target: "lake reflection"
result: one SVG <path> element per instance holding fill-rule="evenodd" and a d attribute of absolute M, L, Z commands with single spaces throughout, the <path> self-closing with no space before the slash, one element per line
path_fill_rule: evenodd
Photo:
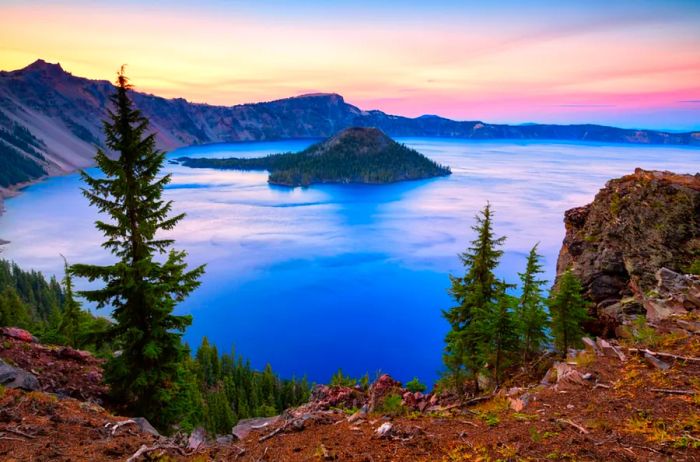
<path fill-rule="evenodd" d="M 400 140 L 440 163 L 451 166 L 453 173 L 450 177 L 380 186 L 326 185 L 292 189 L 267 185 L 265 172 L 244 172 L 191 169 L 169 163 L 166 168 L 174 177 L 166 195 L 175 201 L 175 211 L 189 214 L 171 236 L 189 252 L 191 264 L 208 264 L 202 286 L 177 310 L 193 314 L 195 319 L 185 338 L 195 346 L 204 334 L 224 352 L 233 346 L 260 368 L 268 361 L 284 376 L 307 374 L 312 381 L 327 381 L 338 367 L 356 376 L 381 370 L 407 381 L 415 375 L 431 383 L 440 369 L 442 342 L 447 326 L 439 313 L 452 305 L 446 293 L 449 272 L 461 272 L 456 254 L 462 251 L 472 237 L 473 216 L 489 200 L 495 209 L 496 232 L 509 236 L 499 275 L 515 282 L 529 248 L 538 241 L 546 260 L 547 277 L 551 278 L 564 231 L 562 221 L 564 210 L 588 203 L 608 179 L 632 172 L 636 166 L 690 173 L 700 171 L 700 150 L 691 148 L 533 142 L 481 142 L 442 139 L 408 138 Z M 61 252 L 72 262 L 107 262 L 111 259 L 100 247 L 101 237 L 94 229 L 95 212 L 81 195 L 79 176 L 71 175 L 36 184 L 6 203 L 7 213 L 0 218 L 0 237 L 11 241 L 2 255 L 25 267 L 61 275 Z M 170 157 L 257 156 L 277 152 L 302 150 L 313 141 L 291 141 L 218 145 L 184 148 L 171 153 Z"/>

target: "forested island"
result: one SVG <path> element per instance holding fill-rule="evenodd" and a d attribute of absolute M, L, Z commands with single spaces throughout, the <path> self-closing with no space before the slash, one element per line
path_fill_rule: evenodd
<path fill-rule="evenodd" d="M 270 172 L 268 183 L 293 187 L 321 183 L 346 183 L 379 184 L 444 176 L 451 174 L 450 168 L 436 163 L 418 152 L 394 141 L 377 128 L 354 127 L 343 130 L 324 141 L 311 146 L 300 153 L 290 153 L 276 154 L 258 158 L 193 158 L 183 157 L 178 159 L 183 165 L 194 168 L 205 168 L 247 170 L 266 170 Z"/>

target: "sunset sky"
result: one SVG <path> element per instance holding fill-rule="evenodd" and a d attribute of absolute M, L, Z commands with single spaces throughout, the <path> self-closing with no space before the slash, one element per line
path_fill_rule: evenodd
<path fill-rule="evenodd" d="M 122 2 L 0 0 L 0 70 L 20 69 L 38 58 L 59 63 L 74 75 L 111 80 L 120 64 L 127 63 L 129 76 L 140 90 L 168 97 L 183 97 L 192 101 L 226 105 L 275 99 L 311 92 L 337 92 L 355 106 L 409 116 L 436 114 L 458 119 L 508 123 L 540 122 L 561 123 L 591 122 L 630 127 L 674 129 L 700 129 L 700 1 L 659 0 L 515 1 L 318 1 L 180 1 Z"/>

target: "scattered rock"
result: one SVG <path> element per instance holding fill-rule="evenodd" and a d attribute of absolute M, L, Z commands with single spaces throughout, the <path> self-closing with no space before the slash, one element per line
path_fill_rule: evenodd
<path fill-rule="evenodd" d="M 150 434 L 156 437 L 160 437 L 161 436 L 158 431 L 154 428 L 146 418 L 140 417 L 134 417 L 132 420 L 135 422 L 141 432 Z"/>
<path fill-rule="evenodd" d="M 187 445 L 187 449 L 192 451 L 196 450 L 206 444 L 206 432 L 202 427 L 198 427 L 190 434 L 188 440 Z"/>
<path fill-rule="evenodd" d="M 217 444 L 222 445 L 227 445 L 231 444 L 234 440 L 234 437 L 231 435 L 221 435 L 223 436 L 218 436 L 215 440 Z"/>
<path fill-rule="evenodd" d="M 646 310 L 646 316 L 649 321 L 654 322 L 670 318 L 671 316 L 679 314 L 684 314 L 691 310 L 700 309 L 700 276 L 681 274 L 662 267 L 655 274 L 657 282 L 656 291 L 649 296 L 644 296 L 643 303 Z"/>
<path fill-rule="evenodd" d="M 353 423 L 363 419 L 366 418 L 367 414 L 367 407 L 368 406 L 364 405 L 357 411 L 347 418 L 348 423 Z"/>
<path fill-rule="evenodd" d="M 663 370 L 667 370 L 671 367 L 670 366 L 669 364 L 661 360 L 650 354 L 645 352 L 644 354 L 644 358 L 646 362 L 657 369 Z"/>
<path fill-rule="evenodd" d="M 393 427 L 392 423 L 388 422 L 386 422 L 376 429 L 375 434 L 380 438 L 382 438 L 389 437 L 393 428 Z"/>
<path fill-rule="evenodd" d="M 364 395 L 362 391 L 351 387 L 320 385 L 316 385 L 312 390 L 309 402 L 310 410 L 327 410 L 333 408 L 359 408 L 364 403 Z"/>
<path fill-rule="evenodd" d="M 80 362 L 85 363 L 90 362 L 93 358 L 92 354 L 86 351 L 78 350 L 74 349 L 70 347 L 64 347 L 57 351 L 57 357 L 64 359 L 71 359 Z"/>
<path fill-rule="evenodd" d="M 35 375 L 32 374 L 22 369 L 11 366 L 2 360 L 0 358 L 0 385 L 10 388 L 17 388 L 29 391 L 36 391 L 40 389 L 40 385 Z"/>
<path fill-rule="evenodd" d="M 584 337 L 581 339 L 584 345 L 585 349 L 594 353 L 598 355 L 601 355 L 601 353 L 598 349 L 596 343 L 590 338 L 588 337 Z"/>
<path fill-rule="evenodd" d="M 561 390 L 569 388 L 574 388 L 580 386 L 588 386 L 588 384 L 580 372 L 571 366 L 563 362 L 556 362 L 545 375 L 542 381 L 542 384 L 549 385 L 553 384 L 557 390 Z"/>
<path fill-rule="evenodd" d="M 238 421 L 237 425 L 232 430 L 232 435 L 237 439 L 241 440 L 247 437 L 247 436 L 251 431 L 265 428 L 279 421 L 280 417 L 276 415 L 275 417 L 257 418 L 243 419 Z"/>
<path fill-rule="evenodd" d="M 596 340 L 596 345 L 599 349 L 605 356 L 619 359 L 621 361 L 625 361 L 626 357 L 618 348 L 614 346 L 604 339 L 597 337 Z"/>

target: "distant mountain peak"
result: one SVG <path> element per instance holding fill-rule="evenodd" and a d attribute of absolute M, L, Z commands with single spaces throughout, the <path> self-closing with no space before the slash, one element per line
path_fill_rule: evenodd
<path fill-rule="evenodd" d="M 313 93 L 303 94 L 295 97 L 292 99 L 299 99 L 318 98 L 335 99 L 333 100 L 345 101 L 342 95 L 336 93 L 332 93 L 316 92 L 318 93 Z"/>
<path fill-rule="evenodd" d="M 25 67 L 20 71 L 27 72 L 40 72 L 56 74 L 63 74 L 67 73 L 62 67 L 59 63 L 50 63 L 42 59 L 37 59 L 37 60 Z"/>

